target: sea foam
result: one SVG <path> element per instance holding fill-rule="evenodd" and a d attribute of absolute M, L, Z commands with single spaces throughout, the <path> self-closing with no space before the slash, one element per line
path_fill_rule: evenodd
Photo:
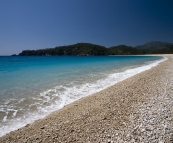
<path fill-rule="evenodd" d="M 64 105 L 74 102 L 74 101 L 100 91 L 121 81 L 134 75 L 149 69 L 153 67 L 166 60 L 166 58 L 163 58 L 163 59 L 148 63 L 145 65 L 136 67 L 132 67 L 122 72 L 115 73 L 106 75 L 106 78 L 97 80 L 96 82 L 87 83 L 76 85 L 72 82 L 67 83 L 69 84 L 57 86 L 53 88 L 43 92 L 36 96 L 31 98 L 36 102 L 31 102 L 33 103 L 29 105 L 30 110 L 31 109 L 37 108 L 37 110 L 33 110 L 33 112 L 31 112 L 28 108 L 28 112 L 24 110 L 25 114 L 24 115 L 16 118 L 7 119 L 7 116 L 11 111 L 14 118 L 18 112 L 22 112 L 22 109 L 15 110 L 13 107 L 8 107 L 9 102 L 13 101 L 15 99 L 11 99 L 5 103 L 3 107 L 1 105 L 1 110 L 2 112 L 4 108 L 8 108 L 8 110 L 6 110 L 6 116 L 4 116 L 3 120 L 3 124 L 0 125 L 0 136 L 2 136 L 8 133 L 24 126 L 27 124 L 31 123 L 46 116 L 52 112 L 64 107 Z M 25 102 L 25 98 L 23 98 L 18 101 L 14 101 L 20 103 Z"/>

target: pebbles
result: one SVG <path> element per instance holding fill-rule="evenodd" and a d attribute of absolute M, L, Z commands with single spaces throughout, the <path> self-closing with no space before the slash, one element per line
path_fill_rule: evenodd
<path fill-rule="evenodd" d="M 138 134 L 137 139 L 141 142 L 172 142 L 172 136 L 171 132 L 173 132 L 173 117 L 172 119 L 173 113 L 173 91 L 169 89 L 173 86 L 173 65 L 167 61 L 167 66 L 165 65 L 166 68 L 163 72 L 159 79 L 156 78 L 155 83 L 152 85 L 157 85 L 158 89 L 157 90 L 153 89 L 153 90 L 150 94 L 152 95 L 147 97 L 145 102 L 142 104 L 136 105 L 136 113 L 139 113 L 140 115 L 138 119 L 130 123 L 127 131 L 126 129 L 126 132 L 130 132 L 129 128 L 134 128 L 134 126 L 139 126 L 137 125 L 141 124 L 141 126 L 139 130 L 137 130 L 135 134 Z M 136 135 L 134 135 L 132 131 L 132 139 L 134 139 Z M 171 61 L 169 58 L 169 62 L 171 62 L 172 58 L 171 56 Z M 167 69 L 172 69 L 172 72 L 171 70 L 165 70 Z M 158 72 L 158 78 L 159 76 L 159 70 Z M 157 76 L 156 74 L 155 77 Z"/>
<path fill-rule="evenodd" d="M 158 143 L 165 142 L 169 143 L 173 142 L 173 71 L 173 55 L 168 55 L 169 60 L 160 64 L 156 67 L 142 73 L 138 74 L 102 91 L 65 106 L 64 108 L 53 113 L 41 120 L 39 120 L 16 131 L 10 133 L 0 138 L 0 143 L 8 143 L 15 142 L 13 143 L 24 142 L 28 143 L 37 142 L 43 143 L 47 142 L 51 143 L 58 142 L 74 142 L 109 143 L 132 143 L 147 142 Z"/>

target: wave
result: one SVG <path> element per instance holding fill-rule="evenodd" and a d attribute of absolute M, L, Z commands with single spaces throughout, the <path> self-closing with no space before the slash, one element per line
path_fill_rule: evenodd
<path fill-rule="evenodd" d="M 19 100 L 14 99 L 10 99 L 3 103 L 5 104 L 0 106 L 0 112 L 4 112 L 4 116 L 0 126 L 0 136 L 2 136 L 8 133 L 24 126 L 27 124 L 31 123 L 46 116 L 52 112 L 62 108 L 66 105 L 75 101 L 79 99 L 100 91 L 121 81 L 125 79 L 135 75 L 146 70 L 148 70 L 162 62 L 166 60 L 166 58 L 152 62 L 149 62 L 144 65 L 136 67 L 128 67 L 128 69 L 122 72 L 115 73 L 107 75 L 105 79 L 100 79 L 92 83 L 86 83 L 77 85 L 72 82 L 68 83 L 68 84 L 55 87 L 46 91 L 42 92 L 38 95 L 36 97 L 32 97 L 32 101 L 25 110 L 21 108 L 16 108 L 12 107 L 18 104 L 25 104 L 26 100 L 28 103 L 27 99 L 23 98 Z M 14 102 L 13 106 L 11 106 L 11 102 Z M 17 114 L 21 114 L 21 116 L 17 116 Z M 6 117 L 11 116 L 11 119 Z"/>

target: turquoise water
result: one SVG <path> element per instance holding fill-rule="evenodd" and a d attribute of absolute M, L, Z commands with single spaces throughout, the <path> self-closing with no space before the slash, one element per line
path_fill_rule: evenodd
<path fill-rule="evenodd" d="M 160 62 L 164 58 L 153 56 L 65 56 L 31 57 L 20 57 L 0 56 L 0 136 L 1 136 L 11 131 L 21 127 L 36 120 L 44 117 L 51 112 L 61 108 L 66 104 L 70 103 L 78 99 L 99 91 L 118 82 L 135 74 L 148 69 Z"/>

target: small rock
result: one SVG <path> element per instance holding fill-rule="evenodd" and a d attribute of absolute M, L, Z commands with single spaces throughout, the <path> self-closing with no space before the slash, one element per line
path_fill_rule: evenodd
<path fill-rule="evenodd" d="M 154 128 L 151 126 L 147 126 L 146 129 L 146 131 L 152 131 Z"/>
<path fill-rule="evenodd" d="M 44 126 L 39 129 L 44 129 L 45 127 Z"/>

